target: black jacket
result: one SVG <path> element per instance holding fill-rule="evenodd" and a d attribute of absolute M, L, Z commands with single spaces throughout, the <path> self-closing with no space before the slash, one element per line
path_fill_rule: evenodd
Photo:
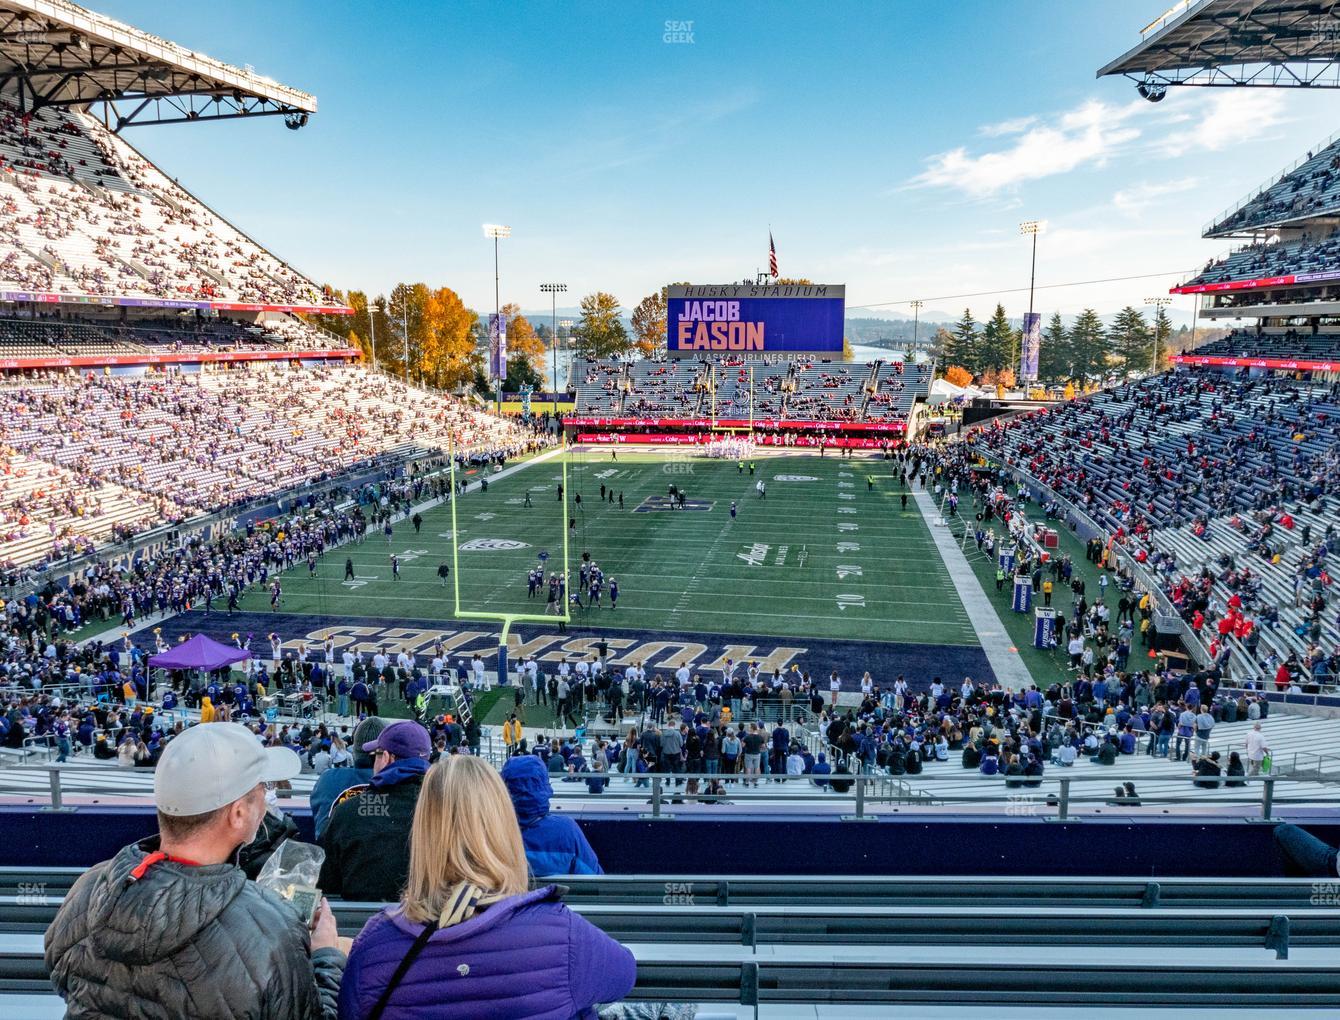
<path fill-rule="evenodd" d="M 357 786 L 345 791 L 332 808 L 329 822 L 320 841 L 327 852 L 319 880 L 320 887 L 327 896 L 340 896 L 349 901 L 391 902 L 399 899 L 408 876 L 409 836 L 423 777 L 418 773 L 393 784 Z"/>

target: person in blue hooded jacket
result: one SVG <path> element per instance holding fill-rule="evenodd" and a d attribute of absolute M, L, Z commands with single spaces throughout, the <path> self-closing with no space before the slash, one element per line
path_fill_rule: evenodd
<path fill-rule="evenodd" d="M 534 876 L 573 874 L 604 874 L 597 857 L 575 821 L 569 818 L 550 814 L 549 809 L 553 792 L 548 771 L 536 755 L 520 755 L 508 760 L 501 772 L 520 826 L 528 864 Z"/>

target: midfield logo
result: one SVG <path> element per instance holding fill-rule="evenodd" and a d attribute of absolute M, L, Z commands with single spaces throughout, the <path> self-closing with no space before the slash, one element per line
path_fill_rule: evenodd
<path fill-rule="evenodd" d="M 712 510 L 715 501 L 694 499 L 687 499 L 682 508 L 670 496 L 654 495 L 646 497 L 640 505 L 635 508 L 635 512 L 654 512 L 683 510 L 705 512 Z"/>

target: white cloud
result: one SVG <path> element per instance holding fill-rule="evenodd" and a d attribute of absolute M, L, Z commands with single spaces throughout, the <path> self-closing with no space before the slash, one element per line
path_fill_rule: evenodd
<path fill-rule="evenodd" d="M 983 126 L 978 130 L 980 134 L 990 137 L 998 137 L 1022 133 L 1038 121 L 1037 116 L 1030 115 L 1006 120 Z"/>
<path fill-rule="evenodd" d="M 1168 132 L 1161 142 L 1162 153 L 1174 157 L 1188 152 L 1214 151 L 1259 141 L 1270 136 L 1291 119 L 1287 113 L 1291 89 L 1241 88 L 1201 91 L 1195 96 L 1183 97 L 1185 102 L 1168 111 L 1167 122 L 1181 126 Z"/>
<path fill-rule="evenodd" d="M 957 189 L 974 198 L 985 198 L 1028 181 L 1066 173 L 1085 166 L 1101 166 L 1122 146 L 1140 137 L 1138 128 L 1123 125 L 1139 108 L 1136 104 L 1116 105 L 1090 99 L 1076 108 L 1044 122 L 1035 119 L 1019 133 L 1008 148 L 975 155 L 960 147 L 930 157 L 927 169 L 909 182 L 914 186 Z"/>
<path fill-rule="evenodd" d="M 1200 179 L 1196 177 L 1185 177 L 1179 179 L 1163 181 L 1146 181 L 1118 191 L 1113 195 L 1112 204 L 1117 210 L 1127 215 L 1135 215 L 1140 213 L 1163 197 L 1191 190 L 1200 184 Z"/>

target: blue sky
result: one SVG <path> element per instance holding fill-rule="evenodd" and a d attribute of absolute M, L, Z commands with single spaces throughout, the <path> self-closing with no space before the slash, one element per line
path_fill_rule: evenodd
<path fill-rule="evenodd" d="M 1191 270 L 1228 246 L 1199 238 L 1202 225 L 1340 126 L 1340 95 L 1286 90 L 1173 89 L 1161 105 L 1143 102 L 1126 79 L 1094 79 L 1095 69 L 1138 42 L 1138 29 L 1162 12 L 1161 0 L 814 3 L 367 3 L 235 0 L 221 5 L 95 0 L 90 7 L 146 30 L 316 94 L 321 108 L 305 130 L 289 132 L 278 119 L 128 129 L 126 137 L 203 199 L 318 281 L 379 291 L 404 278 L 452 286 L 477 310 L 493 306 L 492 251 L 479 224 L 505 222 L 515 233 L 502 243 L 502 299 L 544 308 L 539 282 L 565 281 L 573 295 L 609 289 L 628 307 L 666 281 L 734 281 L 765 267 L 770 225 L 784 274 L 847 284 L 849 305 L 926 298 L 928 310 L 989 312 L 996 298 L 950 296 L 1027 285 L 1028 249 L 1019 221 L 1047 220 L 1038 248 L 1038 284 Z M 1169 278 L 1040 291 L 1035 306 L 1069 313 L 1091 304 L 1105 313 L 1167 289 Z M 667 22 L 691 22 L 691 41 L 666 42 Z M 1027 294 L 999 294 L 1011 316 L 1026 309 Z"/>

